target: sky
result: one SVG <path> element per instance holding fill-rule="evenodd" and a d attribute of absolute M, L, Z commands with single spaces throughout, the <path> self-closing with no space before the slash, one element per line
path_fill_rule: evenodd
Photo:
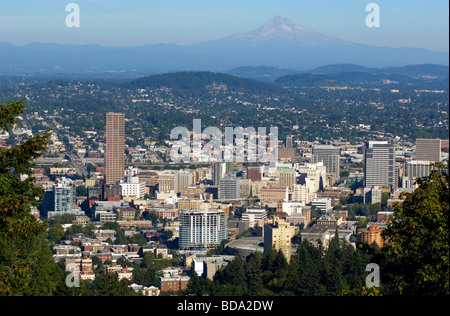
<path fill-rule="evenodd" d="M 185 45 L 222 38 L 235 33 L 252 31 L 277 15 L 290 19 L 296 24 L 322 34 L 348 41 L 378 46 L 405 47 L 423 48 L 436 51 L 449 52 L 449 2 L 445 0 L 310 0 L 12 0 L 0 0 L 0 41 L 20 45 L 36 42 L 70 44 L 93 44 L 107 46 L 137 46 L 159 43 L 170 43 Z M 380 27 L 369 28 L 366 24 L 366 17 L 371 13 L 366 11 L 366 6 L 370 3 L 375 3 L 379 6 Z M 70 3 L 76 3 L 80 10 L 80 27 L 67 27 L 66 19 L 72 12 L 66 12 L 66 6 Z"/>

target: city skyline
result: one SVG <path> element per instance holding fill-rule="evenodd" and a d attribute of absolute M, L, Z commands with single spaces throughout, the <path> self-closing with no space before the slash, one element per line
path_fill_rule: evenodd
<path fill-rule="evenodd" d="M 380 0 L 240 0 L 219 1 L 93 0 L 19 0 L 4 3 L 0 15 L 0 109 L 0 184 L 0 296 L 161 296 L 166 311 L 226 311 L 278 309 L 295 306 L 298 296 L 449 296 L 449 128 L 448 3 L 441 0 L 422 1 Z M 291 302 L 275 302 L 282 296 L 294 298 Z M 203 302 L 189 303 L 197 295 Z M 221 296 L 238 298 L 212 301 Z"/>
<path fill-rule="evenodd" d="M 369 28 L 365 22 L 370 12 L 366 12 L 366 8 L 370 1 L 347 0 L 337 3 L 329 0 L 311 3 L 304 1 L 283 0 L 279 1 L 228 1 L 224 3 L 213 3 L 200 0 L 187 1 L 175 1 L 160 3 L 153 1 L 136 1 L 131 5 L 125 1 L 93 1 L 79 0 L 73 2 L 80 8 L 80 27 L 67 28 L 66 19 L 72 10 L 65 11 L 68 3 L 52 0 L 45 0 L 38 3 L 22 0 L 4 4 L 0 17 L 0 42 L 9 42 L 15 45 L 23 45 L 34 42 L 53 42 L 63 44 L 93 44 L 107 46 L 139 46 L 158 43 L 171 43 L 179 45 L 185 45 L 218 39 L 235 33 L 251 31 L 277 15 L 283 16 L 308 29 L 347 41 L 377 46 L 406 47 L 423 48 L 435 51 L 448 52 L 448 3 L 443 1 L 410 1 L 406 4 L 402 1 L 374 1 L 380 8 L 381 27 Z"/>

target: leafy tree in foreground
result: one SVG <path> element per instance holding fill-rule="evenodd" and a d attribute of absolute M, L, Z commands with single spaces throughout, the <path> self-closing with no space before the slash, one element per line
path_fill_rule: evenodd
<path fill-rule="evenodd" d="M 0 295 L 51 295 L 57 285 L 56 273 L 58 269 L 52 259 L 48 244 L 45 239 L 46 226 L 38 222 L 30 211 L 31 207 L 38 206 L 37 197 L 43 198 L 43 191 L 33 185 L 35 180 L 32 175 L 33 160 L 40 156 L 46 147 L 50 134 L 49 130 L 45 133 L 37 135 L 21 143 L 15 145 L 10 148 L 0 148 Z M 0 130 L 9 131 L 16 122 L 16 118 L 25 111 L 24 100 L 5 104 L 0 104 Z M 21 180 L 20 175 L 28 176 L 25 180 Z"/>
<path fill-rule="evenodd" d="M 103 274 L 98 274 L 95 279 L 90 286 L 90 289 L 93 296 L 139 296 L 139 294 L 135 292 L 130 288 L 128 286 L 128 282 L 126 279 L 120 280 L 114 274 L 108 273 Z"/>
<path fill-rule="evenodd" d="M 439 163 L 433 169 L 428 177 L 421 178 L 417 180 L 419 187 L 411 194 L 407 194 L 403 203 L 395 206 L 395 216 L 383 233 L 384 238 L 388 241 L 383 250 L 386 255 L 396 258 L 395 269 L 392 268 L 392 264 L 386 268 L 391 270 L 388 281 L 390 294 L 413 295 L 449 295 L 449 175 L 443 164 Z"/>

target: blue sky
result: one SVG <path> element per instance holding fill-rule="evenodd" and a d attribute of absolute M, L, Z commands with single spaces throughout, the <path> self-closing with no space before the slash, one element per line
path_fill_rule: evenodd
<path fill-rule="evenodd" d="M 257 28 L 276 15 L 291 19 L 294 23 L 317 32 L 349 41 L 380 46 L 407 47 L 417 47 L 449 52 L 449 2 L 445 0 L 369 0 L 221 0 L 34 0 L 0 0 L 0 40 L 20 45 L 32 42 L 47 42 L 85 44 L 96 44 L 108 46 L 136 46 L 155 43 L 173 43 L 183 45 L 221 38 L 237 32 L 246 32 Z M 365 24 L 367 13 L 364 8 L 371 2 L 379 4 L 381 24 L 380 28 L 368 28 Z M 80 20 L 81 24 L 79 28 L 68 28 L 65 23 L 66 18 L 69 13 L 65 11 L 66 5 L 72 2 L 80 6 Z"/>

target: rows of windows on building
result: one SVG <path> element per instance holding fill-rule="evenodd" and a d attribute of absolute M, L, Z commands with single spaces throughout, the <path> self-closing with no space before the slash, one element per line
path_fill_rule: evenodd
<path fill-rule="evenodd" d="M 186 212 L 180 216 L 184 238 L 180 240 L 180 245 L 186 247 L 217 244 L 227 236 L 223 226 L 225 214 L 217 206 L 213 211 L 197 210 L 203 205 L 197 200 L 222 201 L 230 202 L 251 199 L 259 201 L 260 205 L 269 205 L 278 209 L 279 203 L 292 202 L 290 208 L 295 204 L 296 211 L 281 209 L 291 216 L 291 220 L 305 221 L 301 208 L 312 207 L 326 213 L 332 210 L 331 199 L 320 193 L 327 189 L 334 189 L 333 185 L 340 180 L 340 168 L 343 157 L 338 147 L 327 145 L 313 145 L 309 162 L 278 162 L 274 164 L 251 164 L 241 165 L 230 162 L 213 162 L 210 167 L 172 171 L 164 170 L 160 172 L 144 171 L 131 167 L 125 168 L 125 116 L 119 113 L 108 113 L 106 117 L 106 146 L 105 157 L 106 167 L 102 179 L 86 179 L 87 201 L 115 203 L 114 207 L 124 207 L 123 200 L 143 200 L 146 195 L 153 196 L 167 204 Z M 353 202 L 368 203 L 381 202 L 384 191 L 392 193 L 397 189 L 413 190 L 417 178 L 429 175 L 431 162 L 441 161 L 441 141 L 432 139 L 417 139 L 414 159 L 396 160 L 394 144 L 390 141 L 367 141 L 364 147 L 363 158 L 363 189 L 353 196 Z M 76 182 L 62 176 L 51 186 L 47 187 L 40 208 L 46 217 L 67 213 L 83 216 L 84 212 L 76 202 Z M 295 148 L 293 136 L 287 136 L 284 148 L 291 149 Z M 255 215 L 250 212 L 244 216 L 251 220 Z M 337 191 L 344 189 L 340 186 Z"/>
<path fill-rule="evenodd" d="M 307 227 L 311 220 L 313 211 L 317 210 L 325 215 L 317 219 L 316 224 L 303 232 L 302 238 L 314 242 L 320 239 L 324 244 L 331 239 L 338 226 L 341 238 L 347 238 L 354 233 L 351 227 L 344 225 L 346 214 L 334 210 L 331 196 L 352 195 L 355 203 L 380 203 L 384 192 L 394 194 L 397 189 L 414 191 L 416 178 L 429 175 L 431 163 L 441 161 L 441 140 L 417 139 L 414 156 L 403 155 L 398 160 L 394 143 L 389 141 L 369 141 L 365 144 L 362 155 L 363 169 L 361 173 L 356 172 L 345 177 L 354 181 L 362 181 L 363 185 L 357 193 L 344 186 L 334 186 L 341 178 L 341 163 L 345 158 L 339 147 L 328 145 L 315 145 L 308 160 L 300 162 L 292 161 L 281 161 L 274 164 L 238 164 L 231 162 L 212 162 L 209 167 L 201 167 L 196 169 L 151 171 L 132 167 L 125 168 L 124 144 L 125 140 L 125 119 L 123 114 L 108 112 L 106 120 L 106 135 L 105 169 L 103 175 L 98 178 L 88 178 L 83 182 L 88 191 L 84 201 L 94 208 L 94 218 L 102 222 L 122 220 L 121 225 L 132 223 L 144 229 L 151 227 L 146 221 L 132 221 L 147 208 L 150 196 L 162 204 L 157 213 L 170 220 L 177 219 L 178 225 L 174 231 L 179 239 L 179 248 L 185 251 L 215 248 L 230 236 L 230 231 L 245 231 L 251 227 L 255 228 L 258 236 L 263 236 L 264 252 L 273 246 L 283 252 L 288 260 L 293 252 L 291 241 L 295 233 L 292 225 Z M 78 182 L 62 176 L 57 178 L 54 184 L 47 186 L 40 207 L 42 214 L 49 217 L 62 214 L 86 215 L 77 202 L 76 190 Z M 239 220 L 229 218 L 229 206 L 236 201 L 258 202 L 248 207 Z M 365 241 L 381 243 L 379 226 L 372 225 L 360 235 Z M 180 286 L 173 274 L 167 273 L 168 288 Z M 286 149 L 295 149 L 295 138 L 288 135 L 284 145 Z M 211 264 L 197 258 L 193 265 L 199 271 Z M 276 210 L 276 215 L 269 220 L 265 205 Z"/>
<path fill-rule="evenodd" d="M 172 194 L 176 199 L 185 192 L 195 188 L 200 179 L 203 186 L 208 186 L 205 190 L 215 200 L 233 201 L 248 198 L 259 198 L 263 201 L 277 200 L 281 195 L 289 200 L 302 201 L 307 205 L 317 198 L 316 193 L 327 187 L 331 187 L 340 180 L 340 165 L 343 158 L 338 147 L 327 145 L 317 145 L 312 148 L 310 163 L 276 163 L 275 166 L 267 165 L 249 164 L 242 168 L 236 168 L 234 162 L 213 162 L 210 168 L 199 168 L 199 170 L 186 170 L 155 172 L 147 172 L 131 167 L 124 172 L 125 158 L 124 149 L 124 116 L 117 113 L 107 113 L 105 167 L 104 180 L 89 179 L 90 184 L 87 189 L 87 199 L 107 200 L 111 197 L 131 197 L 142 200 L 146 194 L 163 196 Z M 396 160 L 394 144 L 388 141 L 369 141 L 365 144 L 363 156 L 364 168 L 361 178 L 363 179 L 363 191 L 355 197 L 357 202 L 374 203 L 381 201 L 382 192 L 393 192 L 399 189 L 414 191 L 416 178 L 430 175 L 430 163 L 441 161 L 441 141 L 437 139 L 417 139 L 414 159 Z M 75 184 L 63 177 L 57 180 L 53 186 L 47 187 L 44 199 L 41 204 L 41 208 L 48 216 L 63 212 L 82 213 L 75 203 Z M 286 140 L 286 148 L 293 148 L 293 137 L 288 136 Z"/>

